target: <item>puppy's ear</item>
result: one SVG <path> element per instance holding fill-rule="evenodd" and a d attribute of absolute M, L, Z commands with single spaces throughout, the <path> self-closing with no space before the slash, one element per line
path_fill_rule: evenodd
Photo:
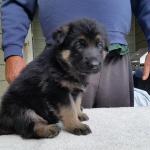
<path fill-rule="evenodd" d="M 54 41 L 58 42 L 56 43 L 58 44 L 62 44 L 64 41 L 69 31 L 69 25 L 65 25 L 61 27 L 54 32 L 52 36 Z"/>
<path fill-rule="evenodd" d="M 99 23 L 98 24 L 100 31 L 100 33 L 102 36 L 104 43 L 104 49 L 107 53 L 108 52 L 109 44 L 109 42 L 107 32 L 105 27 L 103 27 L 105 26 Z"/>
<path fill-rule="evenodd" d="M 102 56 L 103 54 L 103 61 L 105 59 L 109 51 L 109 43 L 108 38 L 106 33 L 105 31 L 104 38 L 104 48 Z"/>
<path fill-rule="evenodd" d="M 109 48 L 109 43 L 107 35 L 105 35 L 104 40 L 105 45 L 104 50 L 108 52 Z"/>
<path fill-rule="evenodd" d="M 109 47 L 109 43 L 107 33 L 105 29 L 106 28 L 100 28 L 103 29 L 100 33 L 101 36 L 103 40 L 104 47 L 104 51 L 108 52 Z"/>

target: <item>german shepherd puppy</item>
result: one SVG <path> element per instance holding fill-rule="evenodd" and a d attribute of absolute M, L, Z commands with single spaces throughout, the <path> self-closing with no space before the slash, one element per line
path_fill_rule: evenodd
<path fill-rule="evenodd" d="M 53 34 L 53 40 L 36 59 L 29 63 L 26 67 L 10 86 L 3 96 L 0 112 L 0 135 L 9 134 L 18 134 L 25 138 L 52 138 L 59 134 L 60 130 L 58 123 L 60 121 L 62 122 L 65 130 L 73 134 L 80 135 L 86 135 L 92 132 L 88 126 L 80 122 L 83 121 L 88 120 L 88 116 L 81 111 L 81 104 L 82 94 L 87 85 L 86 81 L 88 76 L 93 73 L 97 73 L 100 69 L 103 61 L 102 54 L 107 47 L 107 39 L 103 27 L 92 20 L 88 19 L 82 19 L 67 24 L 57 29 Z"/>

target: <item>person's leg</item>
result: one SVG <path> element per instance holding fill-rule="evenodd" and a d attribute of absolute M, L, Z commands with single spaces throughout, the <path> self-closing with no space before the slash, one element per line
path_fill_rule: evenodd
<path fill-rule="evenodd" d="M 112 52 L 108 54 L 104 62 L 104 64 L 101 74 L 99 86 L 97 91 L 95 107 L 124 107 L 133 106 L 133 98 L 134 100 L 133 91 L 133 82 L 132 71 L 130 62 L 128 54 L 126 55 L 121 56 L 121 55 L 114 53 L 116 52 Z"/>
<path fill-rule="evenodd" d="M 87 87 L 86 91 L 83 96 L 82 102 L 82 106 L 85 108 L 91 108 L 93 107 L 95 103 L 95 99 L 98 87 L 98 85 L 100 78 L 100 73 L 96 73 L 98 74 L 94 74 L 90 76 L 88 81 L 89 83 Z"/>
<path fill-rule="evenodd" d="M 82 106 L 86 108 L 99 107 L 124 107 L 133 106 L 133 86 L 132 71 L 128 55 L 120 56 L 121 55 L 114 53 L 116 52 L 110 52 L 105 59 L 103 67 L 101 71 L 101 74 L 99 73 L 95 75 L 91 75 L 88 86 L 86 92 L 83 97 Z"/>
<path fill-rule="evenodd" d="M 130 62 L 129 57 L 128 55 L 128 59 L 129 71 L 129 84 L 130 98 L 130 106 L 133 107 L 134 107 L 134 88 L 133 75 L 132 71 L 131 60 Z"/>

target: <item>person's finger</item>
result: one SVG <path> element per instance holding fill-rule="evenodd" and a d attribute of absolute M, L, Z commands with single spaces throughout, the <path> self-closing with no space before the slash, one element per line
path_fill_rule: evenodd
<path fill-rule="evenodd" d="M 150 65 L 149 64 L 145 64 L 144 67 L 144 71 L 142 79 L 145 80 L 147 80 L 149 76 L 150 72 Z"/>
<path fill-rule="evenodd" d="M 149 76 L 150 72 L 150 53 L 148 53 L 145 60 L 144 66 L 144 70 L 142 79 L 145 80 L 147 80 Z"/>

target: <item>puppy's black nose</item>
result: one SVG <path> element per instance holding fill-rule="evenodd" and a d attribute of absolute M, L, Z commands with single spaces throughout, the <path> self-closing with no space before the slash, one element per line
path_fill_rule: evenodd
<path fill-rule="evenodd" d="M 97 68 L 99 66 L 99 62 L 95 60 L 96 61 L 92 61 L 91 64 L 92 68 Z"/>
<path fill-rule="evenodd" d="M 90 64 L 91 69 L 97 69 L 99 66 L 99 62 L 95 60 L 93 60 Z"/>
<path fill-rule="evenodd" d="M 100 64 L 100 62 L 96 59 L 88 59 L 90 60 L 86 60 L 88 61 L 86 62 L 88 66 L 92 69 L 98 69 Z"/>

